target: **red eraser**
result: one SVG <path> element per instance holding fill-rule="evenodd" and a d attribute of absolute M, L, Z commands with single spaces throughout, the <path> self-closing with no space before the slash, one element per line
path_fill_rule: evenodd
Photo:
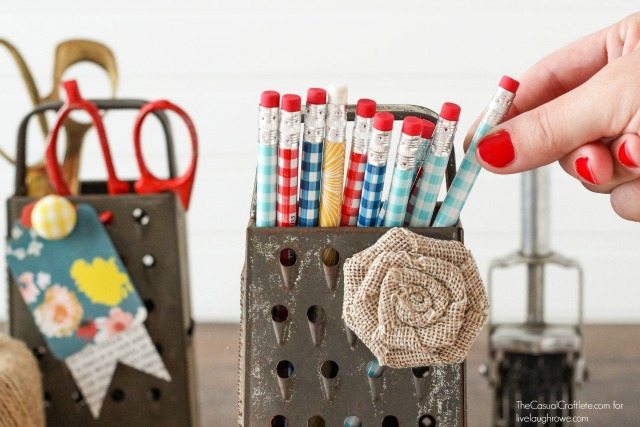
<path fill-rule="evenodd" d="M 279 106 L 280 102 L 280 94 L 276 91 L 271 90 L 267 90 L 262 92 L 261 97 L 260 106 L 267 108 L 274 108 Z"/>
<path fill-rule="evenodd" d="M 427 139 L 428 139 L 432 138 L 435 128 L 435 124 L 429 120 L 423 118 L 422 123 L 422 127 L 421 134 L 422 138 Z"/>
<path fill-rule="evenodd" d="M 325 89 L 319 88 L 310 88 L 307 92 L 307 104 L 320 105 L 327 103 L 327 93 Z"/>
<path fill-rule="evenodd" d="M 403 120 L 402 133 L 411 136 L 417 136 L 421 135 L 422 128 L 422 124 L 421 120 L 417 117 L 413 116 L 408 116 Z"/>
<path fill-rule="evenodd" d="M 453 121 L 457 121 L 459 117 L 461 109 L 458 105 L 454 103 L 447 102 L 442 105 L 440 117 L 446 120 Z"/>
<path fill-rule="evenodd" d="M 499 86 L 504 89 L 510 92 L 514 93 L 516 92 L 518 88 L 520 83 L 516 80 L 511 78 L 511 77 L 504 75 L 501 79 L 499 83 Z"/>
<path fill-rule="evenodd" d="M 378 130 L 383 131 L 390 131 L 393 129 L 394 115 L 388 112 L 379 112 L 375 114 L 373 122 L 373 127 Z"/>
<path fill-rule="evenodd" d="M 371 118 L 375 116 L 376 110 L 376 101 L 369 99 L 358 99 L 356 109 L 356 114 L 361 117 L 366 118 Z"/>
<path fill-rule="evenodd" d="M 293 94 L 284 94 L 282 98 L 281 110 L 288 112 L 297 112 L 301 110 L 301 100 L 300 96 Z"/>

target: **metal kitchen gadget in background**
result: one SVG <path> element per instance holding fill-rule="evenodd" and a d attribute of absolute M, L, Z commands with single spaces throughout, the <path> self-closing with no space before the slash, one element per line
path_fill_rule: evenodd
<path fill-rule="evenodd" d="M 494 390 L 493 425 L 497 427 L 520 425 L 516 417 L 538 416 L 538 409 L 528 409 L 517 406 L 517 401 L 525 402 L 554 403 L 563 400 L 571 403 L 574 398 L 575 387 L 581 385 L 586 378 L 583 325 L 583 271 L 577 261 L 553 252 L 550 245 L 550 231 L 549 172 L 547 168 L 541 168 L 522 174 L 522 236 L 521 249 L 505 257 L 494 260 L 489 268 L 488 283 L 489 299 L 493 302 L 496 270 L 520 266 L 525 266 L 527 273 L 527 303 L 526 320 L 521 323 L 497 323 L 494 318 L 495 308 L 489 316 L 489 362 L 480 366 L 480 372 L 487 377 Z M 551 266 L 557 266 L 575 271 L 577 278 L 577 310 L 575 322 L 566 324 L 550 323 L 545 312 L 545 270 Z M 556 410 L 545 410 L 539 415 L 560 416 L 573 415 L 573 410 L 560 408 Z"/>

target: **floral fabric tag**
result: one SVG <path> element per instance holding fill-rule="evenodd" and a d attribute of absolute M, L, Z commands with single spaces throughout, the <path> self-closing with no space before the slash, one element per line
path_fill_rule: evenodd
<path fill-rule="evenodd" d="M 62 240 L 47 240 L 40 237 L 33 228 L 29 228 L 17 222 L 12 227 L 6 250 L 6 261 L 22 296 L 54 356 L 59 359 L 64 359 L 81 351 L 89 344 L 101 344 L 132 327 L 142 324 L 146 318 L 147 312 L 120 258 L 96 212 L 90 205 L 80 203 L 77 207 L 77 222 L 72 232 Z"/>

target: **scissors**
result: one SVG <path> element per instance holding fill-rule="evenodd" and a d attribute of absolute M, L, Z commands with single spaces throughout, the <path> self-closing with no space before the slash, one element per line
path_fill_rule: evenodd
<path fill-rule="evenodd" d="M 106 45 L 92 40 L 69 40 L 59 43 L 55 50 L 53 74 L 53 84 L 51 93 L 45 96 L 40 93 L 27 63 L 16 47 L 7 40 L 0 38 L 0 45 L 7 49 L 17 66 L 25 85 L 31 101 L 34 107 L 50 101 L 56 101 L 60 100 L 59 86 L 65 72 L 76 63 L 88 62 L 96 65 L 105 71 L 110 81 L 111 96 L 115 96 L 118 83 L 118 73 L 114 54 Z M 72 192 L 77 194 L 79 187 L 78 174 L 83 140 L 86 133 L 91 127 L 91 123 L 78 122 L 70 118 L 65 123 L 66 136 L 67 142 L 62 166 L 64 175 L 67 179 Z M 37 197 L 47 194 L 52 190 L 46 176 L 45 166 L 41 161 L 28 167 L 26 179 L 28 194 Z M 49 132 L 49 125 L 43 112 L 37 116 L 45 139 Z M 0 155 L 11 163 L 15 164 L 15 160 L 0 147 Z"/>
<path fill-rule="evenodd" d="M 135 121 L 133 135 L 135 155 L 140 175 L 139 179 L 133 183 L 133 189 L 140 194 L 150 194 L 169 191 L 177 194 L 186 210 L 188 209 L 195 176 L 198 154 L 198 142 L 195 127 L 191 119 L 186 112 L 176 105 L 166 100 L 157 100 L 145 104 L 139 111 Z M 141 131 L 144 120 L 151 113 L 158 110 L 169 110 L 175 112 L 185 122 L 191 139 L 192 153 L 191 162 L 183 175 L 173 178 L 162 179 L 155 176 L 147 167 L 143 157 L 141 146 Z M 70 196 L 71 192 L 63 176 L 57 157 L 57 140 L 59 132 L 70 113 L 75 110 L 83 110 L 89 115 L 97 133 L 107 171 L 107 189 L 109 194 L 113 195 L 131 193 L 132 191 L 130 183 L 117 177 L 104 126 L 99 110 L 95 104 L 82 98 L 76 80 L 70 80 L 62 83 L 67 99 L 58 113 L 54 126 L 49 134 L 47 147 L 45 155 L 47 173 L 57 193 L 63 196 Z"/>

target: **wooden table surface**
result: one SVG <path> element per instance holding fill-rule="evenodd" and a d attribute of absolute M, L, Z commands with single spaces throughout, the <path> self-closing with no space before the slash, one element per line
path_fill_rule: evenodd
<path fill-rule="evenodd" d="M 577 392 L 576 399 L 591 403 L 618 402 L 623 404 L 622 409 L 587 412 L 583 411 L 577 414 L 589 416 L 589 422 L 577 425 L 598 426 L 634 427 L 640 425 L 640 325 L 595 325 L 586 327 L 586 353 L 590 376 L 589 382 Z M 197 373 L 202 427 L 232 427 L 237 425 L 237 418 L 238 324 L 208 324 L 197 324 L 195 338 Z M 485 380 L 478 372 L 478 366 L 486 360 L 487 342 L 485 329 L 468 356 L 468 427 L 485 427 L 490 425 L 491 392 Z"/>

